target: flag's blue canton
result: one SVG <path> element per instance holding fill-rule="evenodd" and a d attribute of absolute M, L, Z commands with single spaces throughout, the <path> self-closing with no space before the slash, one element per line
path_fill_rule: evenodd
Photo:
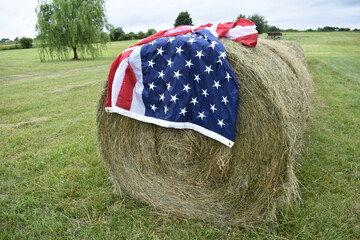
<path fill-rule="evenodd" d="M 225 49 L 221 42 L 207 30 L 200 30 L 192 34 L 185 34 L 174 37 L 170 37 L 157 39 L 143 46 L 141 52 L 144 91 L 143 89 L 143 101 L 145 105 L 145 115 L 169 121 L 180 122 L 188 122 L 196 124 L 221 135 L 232 141 L 235 141 L 235 134 L 238 100 L 238 87 L 236 81 L 235 75 L 225 56 Z"/>

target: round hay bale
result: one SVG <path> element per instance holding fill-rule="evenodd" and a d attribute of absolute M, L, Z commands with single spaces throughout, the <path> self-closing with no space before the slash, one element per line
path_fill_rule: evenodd
<path fill-rule="evenodd" d="M 161 127 L 131 119 L 115 113 L 106 113 L 104 108 L 106 92 L 106 84 L 99 102 L 97 113 L 98 141 L 100 150 L 113 181 L 120 191 L 140 201 L 167 212 L 183 217 L 204 220 L 222 224 L 245 225 L 274 219 L 277 208 L 299 197 L 298 184 L 294 172 L 294 161 L 300 150 L 303 135 L 310 112 L 310 100 L 312 93 L 312 81 L 307 69 L 303 51 L 297 43 L 281 41 L 275 41 L 260 39 L 257 48 L 249 48 L 230 40 L 221 39 L 227 51 L 227 57 L 237 76 L 240 94 L 236 139 L 234 146 L 230 148 L 214 140 L 192 130 L 181 130 Z"/>

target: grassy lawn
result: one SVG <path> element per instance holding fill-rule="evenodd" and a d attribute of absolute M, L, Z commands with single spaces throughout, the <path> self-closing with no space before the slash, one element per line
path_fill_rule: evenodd
<path fill-rule="evenodd" d="M 237 227 L 219 226 L 194 220 L 180 219 L 166 215 L 127 197 L 116 195 L 97 150 L 95 116 L 98 98 L 111 63 L 120 52 L 134 42 L 113 42 L 98 60 L 89 59 L 78 61 L 51 61 L 40 64 L 37 49 L 25 49 L 0 51 L 0 239 L 357 239 L 360 235 L 360 86 L 360 34 L 348 32 L 329 33 L 286 33 L 284 39 L 300 42 L 308 58 L 309 68 L 314 79 L 316 96 L 314 100 L 315 109 L 312 124 L 308 132 L 303 156 L 299 161 L 297 173 L 301 186 L 302 202 L 278 214 L 278 222 L 244 229 Z"/>

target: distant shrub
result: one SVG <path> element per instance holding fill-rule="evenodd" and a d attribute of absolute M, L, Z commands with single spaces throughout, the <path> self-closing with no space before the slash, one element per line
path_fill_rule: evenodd
<path fill-rule="evenodd" d="M 24 48 L 31 48 L 32 46 L 33 39 L 24 37 L 22 37 L 19 41 L 20 45 Z"/>
<path fill-rule="evenodd" d="M 15 44 L 13 44 L 4 46 L 0 45 L 0 50 L 8 50 L 19 49 L 22 47 L 17 43 Z"/>

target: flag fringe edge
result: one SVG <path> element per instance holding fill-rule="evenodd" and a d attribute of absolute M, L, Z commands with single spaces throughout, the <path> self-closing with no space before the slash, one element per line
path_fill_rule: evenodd
<path fill-rule="evenodd" d="M 234 142 L 220 135 L 205 128 L 190 122 L 174 122 L 161 119 L 158 119 L 151 117 L 139 114 L 140 113 L 133 112 L 115 106 L 113 107 L 107 107 L 105 108 L 106 112 L 111 113 L 117 113 L 121 115 L 129 117 L 133 119 L 139 120 L 145 122 L 168 128 L 185 129 L 191 129 L 196 131 L 206 136 L 218 141 L 227 146 L 231 148 L 234 144 Z"/>

